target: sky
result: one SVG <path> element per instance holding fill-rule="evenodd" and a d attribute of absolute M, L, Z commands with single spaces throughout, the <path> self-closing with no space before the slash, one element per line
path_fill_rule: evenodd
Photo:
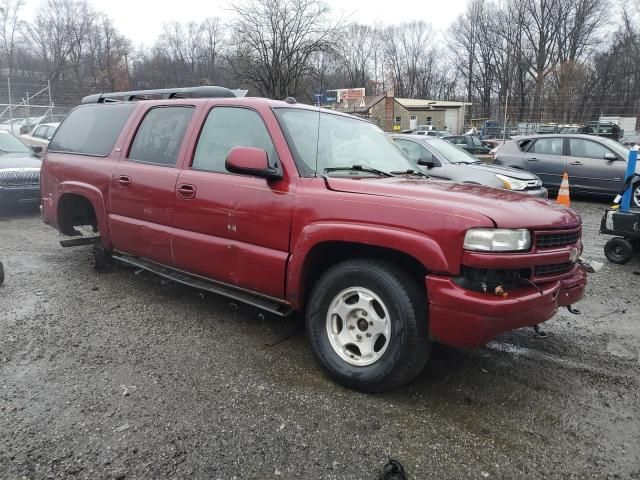
<path fill-rule="evenodd" d="M 160 33 L 163 23 L 175 21 L 183 22 L 198 21 L 210 16 L 217 16 L 223 19 L 231 17 L 230 8 L 235 2 L 222 0 L 180 0 L 176 3 L 164 0 L 88 0 L 95 9 L 103 12 L 112 18 L 117 29 L 133 42 L 135 46 L 151 46 Z M 361 23 L 371 24 L 378 21 L 384 24 L 398 23 L 402 21 L 424 20 L 432 24 L 435 31 L 443 31 L 464 9 L 467 0 L 406 0 L 396 3 L 383 0 L 326 0 L 334 16 Z M 33 17 L 41 0 L 27 0 L 24 14 L 27 19 Z"/>

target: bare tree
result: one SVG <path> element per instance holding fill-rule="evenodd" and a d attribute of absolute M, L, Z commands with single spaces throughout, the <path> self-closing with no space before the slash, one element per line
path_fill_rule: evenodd
<path fill-rule="evenodd" d="M 235 6 L 233 10 L 237 18 L 233 25 L 232 51 L 227 54 L 227 61 L 235 76 L 255 88 L 259 94 L 274 98 L 282 98 L 303 93 L 303 85 L 306 79 L 313 74 L 312 56 L 317 53 L 333 51 L 335 45 L 333 41 L 336 33 L 336 26 L 328 24 L 328 8 L 322 3 L 311 0 L 249 0 L 248 2 Z"/>
<path fill-rule="evenodd" d="M 0 28 L 0 38 L 2 53 L 7 64 L 9 76 L 11 77 L 13 72 L 16 46 L 19 39 L 19 30 L 21 22 L 19 16 L 24 4 L 24 0 L 0 0 L 0 19 L 1 23 Z"/>

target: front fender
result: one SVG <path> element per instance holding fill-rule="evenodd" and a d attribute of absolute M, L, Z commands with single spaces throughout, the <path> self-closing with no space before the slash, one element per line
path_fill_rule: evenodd
<path fill-rule="evenodd" d="M 60 205 L 60 199 L 66 194 L 73 194 L 82 196 L 89 200 L 93 206 L 103 246 L 108 249 L 111 248 L 111 241 L 107 218 L 106 205 L 102 191 L 93 185 L 75 181 L 62 181 L 58 186 L 56 194 L 57 196 L 55 203 L 58 209 Z M 56 214 L 56 219 L 58 218 L 58 214 Z"/>
<path fill-rule="evenodd" d="M 424 234 L 419 234 L 404 230 L 376 225 L 362 225 L 337 222 L 323 223 L 309 224 L 303 228 L 292 247 L 287 269 L 286 293 L 287 299 L 295 309 L 300 308 L 303 298 L 305 261 L 310 251 L 319 244 L 331 242 L 359 243 L 365 245 L 385 248 L 401 252 L 413 257 L 425 267 L 429 272 L 446 272 L 450 270 L 447 260 L 440 246 L 435 240 Z"/>

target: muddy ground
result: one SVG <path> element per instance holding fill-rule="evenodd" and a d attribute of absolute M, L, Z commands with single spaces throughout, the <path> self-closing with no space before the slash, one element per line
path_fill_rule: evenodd
<path fill-rule="evenodd" d="M 413 479 L 556 478 L 640 478 L 640 278 L 637 258 L 625 266 L 608 265 L 590 280 L 587 296 L 579 305 L 581 317 L 563 311 L 546 325 L 550 337 L 537 340 L 530 329 L 508 333 L 481 350 L 465 351 L 437 346 L 422 376 L 405 388 L 379 395 L 365 395 L 341 388 L 324 375 L 314 361 L 303 332 L 282 340 L 302 322 L 262 316 L 255 310 L 126 268 L 99 275 L 87 266 L 88 248 L 62 249 L 54 231 L 41 223 L 35 211 L 19 211 L 0 214 L 0 258 L 5 264 L 7 278 L 0 290 L 0 478 L 247 478 L 374 479 L 389 456 L 401 460 Z M 605 238 L 597 233 L 604 203 L 574 202 L 585 221 L 586 257 L 602 260 Z"/>

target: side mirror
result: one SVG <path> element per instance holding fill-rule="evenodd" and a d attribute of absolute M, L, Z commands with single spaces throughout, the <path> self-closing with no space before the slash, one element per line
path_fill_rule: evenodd
<path fill-rule="evenodd" d="M 234 147 L 228 152 L 225 162 L 226 169 L 230 172 L 242 174 L 246 174 L 271 179 L 281 179 L 283 174 L 269 165 L 267 152 L 259 148 L 247 147 Z"/>
<path fill-rule="evenodd" d="M 424 157 L 420 159 L 419 158 L 418 165 L 425 166 L 428 168 L 433 168 L 435 165 L 435 163 L 432 158 L 428 158 Z"/>
<path fill-rule="evenodd" d="M 615 154 L 611 153 L 606 153 L 603 158 L 609 162 L 612 162 L 618 160 L 618 158 Z"/>
<path fill-rule="evenodd" d="M 43 148 L 41 146 L 33 145 L 35 146 L 31 146 L 32 151 L 37 154 L 40 154 L 42 152 Z"/>

